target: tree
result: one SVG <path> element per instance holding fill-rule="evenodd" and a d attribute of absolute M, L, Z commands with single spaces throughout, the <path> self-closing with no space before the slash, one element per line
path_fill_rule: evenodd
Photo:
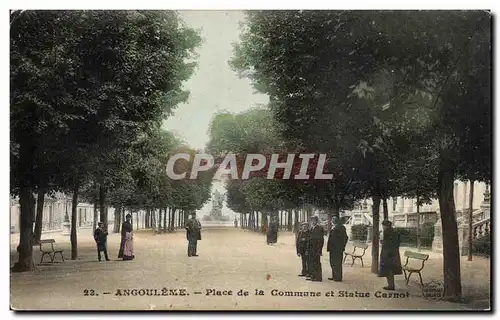
<path fill-rule="evenodd" d="M 51 155 L 63 154 L 80 168 L 84 168 L 90 158 L 93 165 L 92 173 L 100 188 L 101 221 L 107 222 L 106 193 L 116 185 L 115 174 L 120 171 L 116 163 L 123 151 L 129 149 L 132 142 L 171 113 L 172 109 L 179 103 L 186 100 L 188 93 L 182 90 L 182 82 L 191 76 L 194 66 L 194 49 L 201 41 L 195 31 L 184 26 L 177 13 L 170 11 L 28 11 L 11 17 L 11 158 L 15 164 L 10 172 L 13 178 L 12 193 L 20 195 L 21 211 L 21 238 L 19 248 L 19 261 L 15 269 L 21 271 L 30 270 L 32 254 L 33 191 L 46 186 L 46 179 L 40 178 L 38 167 L 46 162 L 42 159 L 51 159 L 49 173 L 56 165 Z M 76 190 L 75 186 L 85 182 L 75 177 L 70 190 Z M 70 145 L 82 155 L 89 155 L 81 159 L 68 149 Z M 44 145 L 47 141 L 51 143 L 50 148 Z"/>

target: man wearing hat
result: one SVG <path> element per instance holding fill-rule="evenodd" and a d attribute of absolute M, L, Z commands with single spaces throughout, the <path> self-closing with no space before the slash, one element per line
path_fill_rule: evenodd
<path fill-rule="evenodd" d="M 307 250 L 309 237 L 309 227 L 307 222 L 303 222 L 301 225 L 297 235 L 296 242 L 296 246 L 297 256 L 301 257 L 302 263 L 302 270 L 298 277 L 307 276 L 309 274 L 308 267 L 308 254 Z"/>
<path fill-rule="evenodd" d="M 321 282 L 322 280 L 322 273 L 321 260 L 322 251 L 324 243 L 324 229 L 319 223 L 319 217 L 314 215 L 311 219 L 311 226 L 309 232 L 309 240 L 308 251 L 310 264 L 309 266 L 310 278 L 306 278 L 306 280 Z"/>
<path fill-rule="evenodd" d="M 395 290 L 394 275 L 402 275 L 402 270 L 401 261 L 399 252 L 400 240 L 399 234 L 392 228 L 392 223 L 387 220 L 382 221 L 383 233 L 383 238 L 381 241 L 382 246 L 381 251 L 380 258 L 379 277 L 387 277 L 388 286 L 382 288 L 385 290 Z"/>
<path fill-rule="evenodd" d="M 104 256 L 107 262 L 108 261 L 109 261 L 107 250 L 107 240 L 108 232 L 104 229 L 104 225 L 103 221 L 98 223 L 98 227 L 94 232 L 94 238 L 97 244 L 98 260 L 101 261 L 101 251 L 104 252 Z"/>
<path fill-rule="evenodd" d="M 336 217 L 332 217 L 332 228 L 329 235 L 327 245 L 327 250 L 329 254 L 330 265 L 332 269 L 332 277 L 327 279 L 338 282 L 342 281 L 342 267 L 343 253 L 348 240 L 346 229 L 342 224 L 341 218 Z"/>
<path fill-rule="evenodd" d="M 190 214 L 190 218 L 187 222 L 186 227 L 186 235 L 188 242 L 188 257 L 196 257 L 198 256 L 197 251 L 197 241 L 202 239 L 201 238 L 201 224 L 197 218 L 196 220 L 196 216 L 195 213 Z"/>

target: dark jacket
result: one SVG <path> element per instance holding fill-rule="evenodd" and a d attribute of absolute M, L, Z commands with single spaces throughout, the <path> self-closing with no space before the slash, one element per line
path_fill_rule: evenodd
<path fill-rule="evenodd" d="M 381 242 L 382 248 L 381 247 L 380 261 L 379 276 L 387 276 L 388 271 L 392 270 L 392 273 L 396 275 L 402 274 L 402 269 L 400 255 L 399 251 L 400 241 L 400 236 L 393 228 L 389 228 L 388 230 L 383 233 L 383 238 Z"/>
<path fill-rule="evenodd" d="M 322 253 L 322 249 L 324 245 L 324 229 L 321 225 L 317 224 L 316 226 L 309 229 L 309 238 L 308 253 L 312 255 L 316 255 L 317 254 L 321 255 Z"/>
<path fill-rule="evenodd" d="M 94 238 L 97 244 L 100 248 L 103 247 L 107 246 L 106 245 L 107 240 L 108 232 L 99 228 L 97 228 L 94 232 Z"/>
<path fill-rule="evenodd" d="M 304 231 L 300 230 L 297 235 L 296 242 L 296 248 L 297 254 L 304 255 L 306 254 L 307 250 L 308 243 L 309 239 L 309 230 Z"/>
<path fill-rule="evenodd" d="M 201 240 L 201 226 L 200 222 L 196 219 L 191 219 L 187 221 L 186 226 L 186 237 L 188 241 L 191 240 Z"/>
<path fill-rule="evenodd" d="M 328 239 L 327 246 L 327 251 L 330 252 L 340 252 L 340 253 L 344 251 L 348 240 L 346 229 L 343 225 L 335 225 L 330 232 Z"/>

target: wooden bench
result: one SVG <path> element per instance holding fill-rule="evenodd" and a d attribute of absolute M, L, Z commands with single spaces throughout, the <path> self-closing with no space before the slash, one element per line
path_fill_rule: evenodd
<path fill-rule="evenodd" d="M 65 250 L 54 248 L 55 239 L 44 239 L 39 242 L 40 251 L 42 254 L 40 264 L 42 264 L 44 256 L 47 255 L 51 258 L 51 262 L 53 262 L 57 253 L 59 253 L 62 259 L 63 262 L 64 260 L 63 251 Z"/>
<path fill-rule="evenodd" d="M 421 271 L 422 271 L 425 265 L 425 261 L 427 261 L 430 255 L 418 253 L 410 251 L 405 251 L 404 256 L 406 257 L 406 261 L 403 267 L 402 266 L 407 286 L 409 281 L 411 274 L 418 273 L 420 281 L 421 286 L 423 287 L 423 283 L 421 275 Z M 419 261 L 417 265 L 410 263 L 414 261 Z"/>
<path fill-rule="evenodd" d="M 368 247 L 369 246 L 365 243 L 351 243 L 353 247 L 353 248 L 352 252 L 344 252 L 344 256 L 343 263 L 345 263 L 347 257 L 350 256 L 352 260 L 351 266 L 353 266 L 355 262 L 356 258 L 360 260 L 363 267 L 364 267 L 363 261 L 363 257 Z"/>

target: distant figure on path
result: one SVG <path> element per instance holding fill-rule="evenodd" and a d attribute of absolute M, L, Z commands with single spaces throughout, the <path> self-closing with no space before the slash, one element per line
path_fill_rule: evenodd
<path fill-rule="evenodd" d="M 382 288 L 385 290 L 395 290 L 394 275 L 402 275 L 402 270 L 401 261 L 399 252 L 400 240 L 399 234 L 392 228 L 392 223 L 385 219 L 382 223 L 383 231 L 383 238 L 381 241 L 382 248 L 381 249 L 380 260 L 379 277 L 387 277 L 388 286 Z"/>
<path fill-rule="evenodd" d="M 119 253 L 118 258 L 122 258 L 124 260 L 133 260 L 135 257 L 133 253 L 133 239 L 131 219 L 131 215 L 127 213 L 126 217 L 126 221 L 122 223 L 121 232 L 121 241 Z"/>
<path fill-rule="evenodd" d="M 343 272 L 342 267 L 343 253 L 348 240 L 346 229 L 342 224 L 342 220 L 337 217 L 332 217 L 332 228 L 329 235 L 327 245 L 327 250 L 329 254 L 330 265 L 332 269 L 332 277 L 327 279 L 338 282 L 342 281 L 342 274 Z"/>
<path fill-rule="evenodd" d="M 238 221 L 235 217 L 234 222 L 235 229 L 236 228 L 238 228 Z"/>
<path fill-rule="evenodd" d="M 302 263 L 302 270 L 298 277 L 303 277 L 309 275 L 308 260 L 308 252 L 307 252 L 309 237 L 309 226 L 307 222 L 303 222 L 297 235 L 296 240 L 296 246 L 297 256 L 301 257 Z"/>
<path fill-rule="evenodd" d="M 319 223 L 319 219 L 316 215 L 311 218 L 311 227 L 309 233 L 309 243 L 308 252 L 310 260 L 310 265 L 309 265 L 311 277 L 305 279 L 308 280 L 322 282 L 322 273 L 321 260 L 322 251 L 324 243 L 324 229 Z"/>
<path fill-rule="evenodd" d="M 277 221 L 277 217 L 270 216 L 269 226 L 267 230 L 267 240 L 266 240 L 268 245 L 271 244 L 277 243 L 278 235 L 278 226 L 279 222 Z"/>
<path fill-rule="evenodd" d="M 101 261 L 101 251 L 104 252 L 104 256 L 106 261 L 109 261 L 107 250 L 107 240 L 108 232 L 104 229 L 104 225 L 103 221 L 98 223 L 98 227 L 94 232 L 94 238 L 97 244 L 98 260 Z"/>
<path fill-rule="evenodd" d="M 196 216 L 195 214 L 191 214 L 190 218 L 187 222 L 186 227 L 186 235 L 188 242 L 188 257 L 196 257 L 198 256 L 197 251 L 197 241 L 202 239 L 201 238 L 201 224 L 197 218 L 196 220 Z"/>

